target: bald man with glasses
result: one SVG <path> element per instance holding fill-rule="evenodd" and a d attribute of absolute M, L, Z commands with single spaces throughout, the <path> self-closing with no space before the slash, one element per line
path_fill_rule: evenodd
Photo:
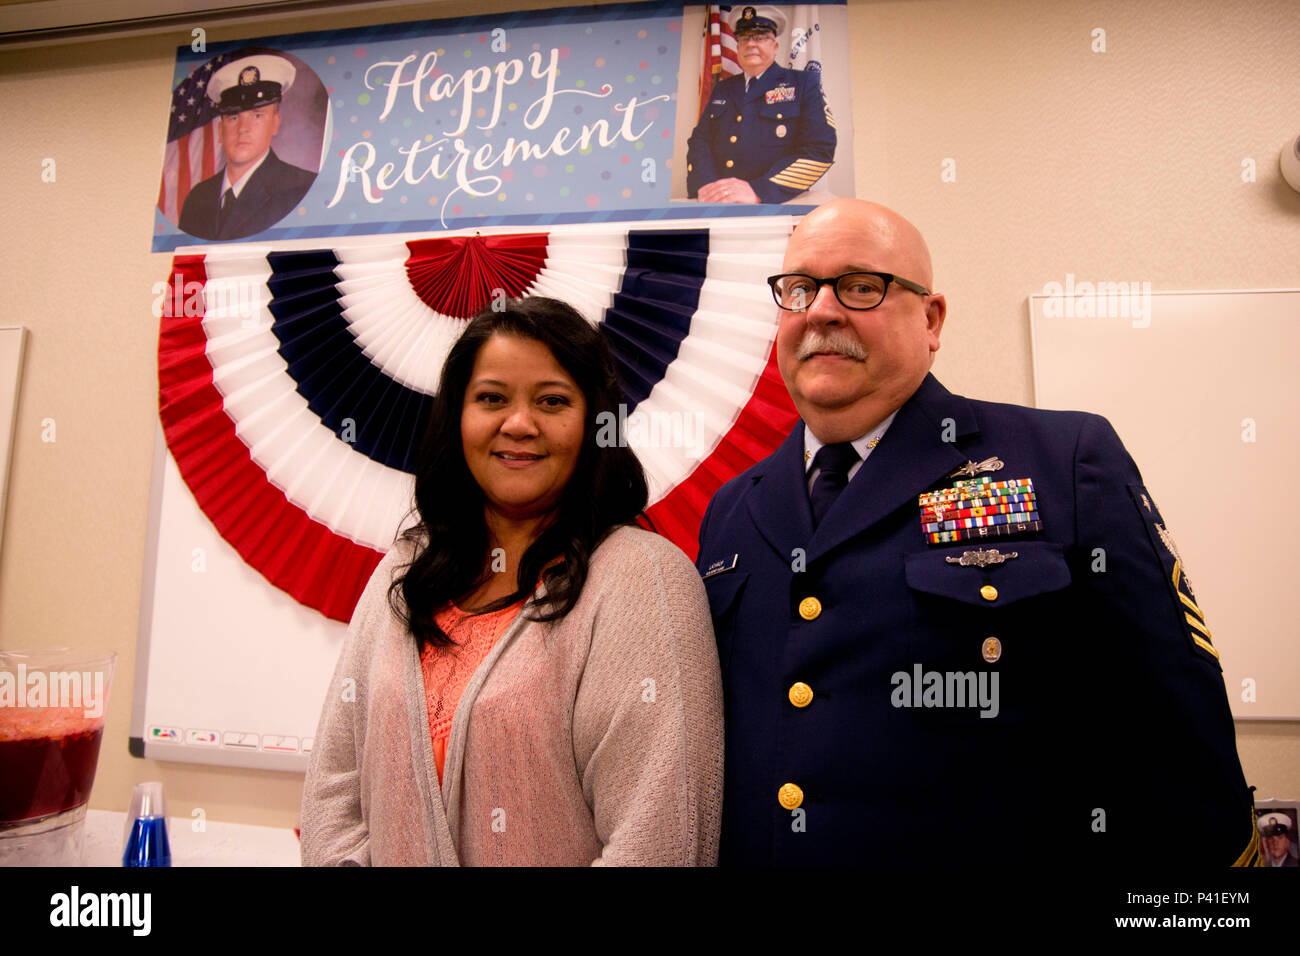
<path fill-rule="evenodd" d="M 1097 415 L 974 401 L 948 392 L 930 372 L 947 314 L 946 297 L 935 291 L 930 256 L 918 229 L 890 209 L 860 200 L 834 200 L 803 218 L 790 241 L 781 273 L 768 279 L 780 312 L 775 344 L 780 372 L 801 419 L 778 451 L 718 489 L 701 523 L 699 559 L 717 634 L 727 703 L 721 865 L 1034 866 L 1043 823 L 1031 808 L 1049 803 L 1058 865 L 1128 867 L 1153 857 L 1152 811 L 1180 838 L 1157 844 L 1161 864 L 1258 865 L 1260 840 L 1239 761 L 1217 648 L 1154 498 L 1109 422 Z M 928 836 L 939 804 L 944 817 L 942 849 Z"/>

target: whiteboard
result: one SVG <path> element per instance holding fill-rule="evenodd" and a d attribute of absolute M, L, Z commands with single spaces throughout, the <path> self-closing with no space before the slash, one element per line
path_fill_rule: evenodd
<path fill-rule="evenodd" d="M 169 452 L 159 425 L 156 435 L 148 535 L 145 555 L 130 741 L 131 754 L 143 758 L 306 772 L 315 729 L 347 627 L 303 605 L 268 583 L 223 539 L 197 505 Z"/>
<path fill-rule="evenodd" d="M 156 437 L 142 586 L 130 734 L 131 754 L 152 759 L 305 772 L 317 722 L 347 629 L 268 583 L 218 532 L 199 506 L 179 472 L 159 426 Z M 748 295 L 775 316 L 766 288 L 748 279 L 776 271 L 794 218 L 767 216 L 757 239 L 751 223 L 706 218 L 674 220 L 672 229 L 717 229 L 718 266 L 710 260 L 708 278 L 718 283 L 708 302 L 732 304 Z M 625 223 L 552 225 L 548 232 L 581 241 L 601 232 L 664 228 L 662 222 Z M 768 359 L 775 328 L 762 322 L 762 339 L 750 334 L 739 347 L 754 363 L 755 381 Z M 424 234 L 357 236 L 356 246 L 386 247 Z M 266 251 L 319 248 L 320 240 L 307 238 L 270 244 Z M 647 452 L 677 469 L 676 450 L 651 448 Z M 483 233 L 510 233 L 507 227 L 484 227 Z M 396 517 L 388 542 L 395 538 L 403 519 Z M 201 249 L 177 249 L 177 255 Z M 603 309 L 598 296 L 592 309 Z"/>
<path fill-rule="evenodd" d="M 1145 483 L 1170 527 L 1221 657 L 1230 706 L 1237 719 L 1300 719 L 1300 590 L 1295 581 L 1300 556 L 1300 512 L 1293 489 L 1300 484 L 1300 390 L 1296 367 L 1300 356 L 1300 290 L 1147 292 L 1148 310 L 1135 297 L 1084 295 L 1067 287 L 1061 295 L 1030 295 L 1029 302 L 1036 405 L 1041 408 L 1085 410 L 1108 417 L 1141 470 Z"/>

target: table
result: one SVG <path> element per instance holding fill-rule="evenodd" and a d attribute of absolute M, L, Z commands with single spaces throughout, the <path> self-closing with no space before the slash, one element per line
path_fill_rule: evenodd
<path fill-rule="evenodd" d="M 298 838 L 292 829 L 248 825 L 206 820 L 200 833 L 195 831 L 196 819 L 168 817 L 167 825 L 173 866 L 300 866 L 300 851 Z M 126 813 L 91 809 L 86 812 L 83 865 L 94 867 L 120 867 L 125 842 Z"/>

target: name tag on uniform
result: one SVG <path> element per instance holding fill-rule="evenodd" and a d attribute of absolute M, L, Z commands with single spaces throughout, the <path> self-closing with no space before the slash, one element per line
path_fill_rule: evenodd
<path fill-rule="evenodd" d="M 778 86 L 765 93 L 765 100 L 768 105 L 785 102 L 793 102 L 795 99 L 795 86 Z"/>
<path fill-rule="evenodd" d="M 726 99 L 715 99 L 711 101 L 711 105 L 726 105 L 727 101 Z"/>
<path fill-rule="evenodd" d="M 734 554 L 728 559 L 719 559 L 709 564 L 706 568 L 702 576 L 703 579 L 707 579 L 713 576 L 731 571 L 736 568 L 738 561 L 738 554 Z"/>

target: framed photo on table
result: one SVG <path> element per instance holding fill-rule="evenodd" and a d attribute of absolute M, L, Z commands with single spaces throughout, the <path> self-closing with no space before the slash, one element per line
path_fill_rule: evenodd
<path fill-rule="evenodd" d="M 1300 801 L 1271 799 L 1256 802 L 1255 811 L 1261 839 L 1261 854 L 1266 867 L 1300 868 L 1300 846 L 1297 841 L 1297 832 L 1300 827 Z"/>

